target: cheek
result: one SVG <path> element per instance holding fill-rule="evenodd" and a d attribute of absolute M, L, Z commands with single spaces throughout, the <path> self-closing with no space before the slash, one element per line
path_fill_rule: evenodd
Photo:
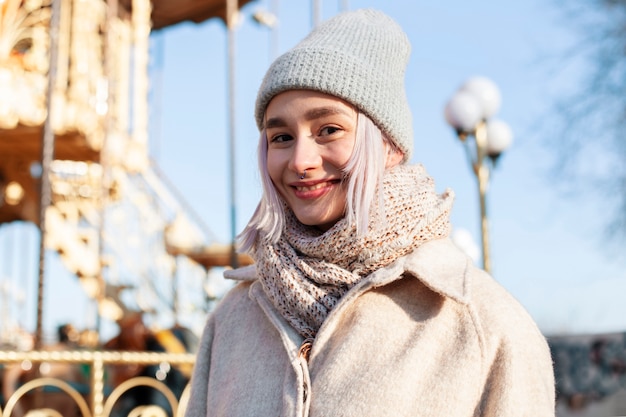
<path fill-rule="evenodd" d="M 269 151 L 267 155 L 267 170 L 270 177 L 275 184 L 280 183 L 281 178 L 284 164 L 283 158 L 281 158 L 279 153 L 275 152 Z"/>
<path fill-rule="evenodd" d="M 354 138 L 350 140 L 343 143 L 335 149 L 331 150 L 331 157 L 336 160 L 335 164 L 344 168 L 347 163 L 352 155 L 354 148 L 355 143 Z"/>

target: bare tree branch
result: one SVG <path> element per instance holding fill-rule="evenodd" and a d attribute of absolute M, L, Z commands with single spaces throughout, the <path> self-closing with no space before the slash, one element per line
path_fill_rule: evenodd
<path fill-rule="evenodd" d="M 554 167 L 555 178 L 569 190 L 599 199 L 602 207 L 607 207 L 604 215 L 605 236 L 616 243 L 626 242 L 626 0 L 588 0 L 580 2 L 573 2 L 566 0 L 555 0 L 567 22 L 577 35 L 577 41 L 565 54 L 563 64 L 581 59 L 586 69 L 570 93 L 561 95 L 554 105 L 557 117 L 552 123 L 555 134 L 550 135 L 549 145 L 555 149 L 560 156 Z"/>

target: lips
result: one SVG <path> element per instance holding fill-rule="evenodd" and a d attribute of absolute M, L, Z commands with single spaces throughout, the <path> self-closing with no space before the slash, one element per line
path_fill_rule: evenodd
<path fill-rule="evenodd" d="M 317 198 L 325 194 L 331 190 L 340 180 L 332 180 L 330 181 L 324 181 L 313 183 L 301 183 L 291 184 L 294 191 L 295 196 L 299 198 L 308 199 Z"/>

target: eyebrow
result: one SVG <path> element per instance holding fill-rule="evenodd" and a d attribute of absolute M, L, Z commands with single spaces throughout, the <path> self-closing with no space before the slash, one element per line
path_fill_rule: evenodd
<path fill-rule="evenodd" d="M 309 121 L 333 115 L 339 115 L 352 116 L 351 114 L 342 108 L 330 106 L 328 107 L 323 107 L 315 108 L 310 110 L 305 113 L 304 118 Z M 266 120 L 265 129 L 270 128 L 283 127 L 287 126 L 287 122 L 283 118 L 279 117 L 274 117 Z"/>

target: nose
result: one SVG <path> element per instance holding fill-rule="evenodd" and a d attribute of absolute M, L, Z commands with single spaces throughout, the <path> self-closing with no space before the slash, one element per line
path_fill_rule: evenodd
<path fill-rule="evenodd" d="M 295 142 L 288 167 L 297 174 L 302 174 L 305 170 L 310 171 L 320 166 L 322 161 L 322 158 L 317 145 L 314 139 L 308 136 L 300 135 Z"/>

